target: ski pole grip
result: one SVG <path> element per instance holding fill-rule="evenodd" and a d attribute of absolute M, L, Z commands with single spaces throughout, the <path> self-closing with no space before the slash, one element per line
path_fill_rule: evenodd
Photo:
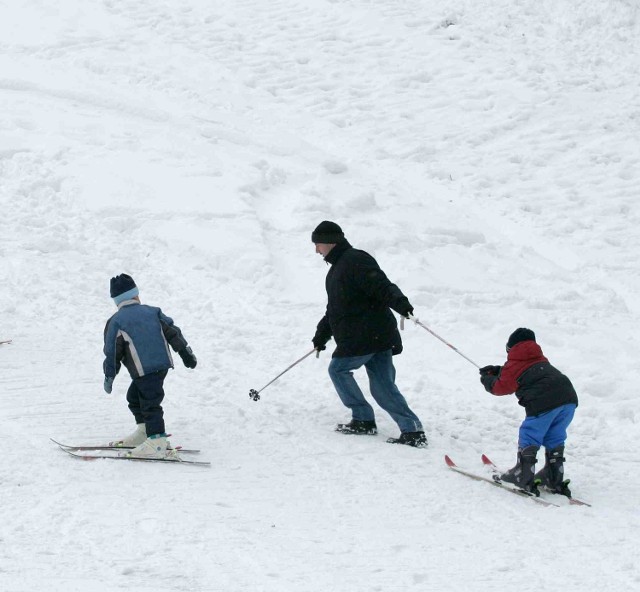
<path fill-rule="evenodd" d="M 410 320 L 417 324 L 420 324 L 418 318 L 413 315 L 413 314 L 409 313 L 408 317 L 406 317 L 402 315 L 400 317 L 400 330 L 404 330 L 405 319 L 406 320 Z"/>

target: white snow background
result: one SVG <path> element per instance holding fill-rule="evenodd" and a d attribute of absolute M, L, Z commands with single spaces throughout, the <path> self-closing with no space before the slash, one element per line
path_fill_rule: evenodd
<path fill-rule="evenodd" d="M 70 1 L 0 0 L 0 337 L 14 342 L 0 347 L 0 415 L 4 447 L 0 462 L 0 589 L 5 592 L 223 591 L 227 592 L 639 590 L 639 495 L 640 273 L 640 164 L 639 5 L 637 0 L 219 0 L 102 0 Z M 547 508 L 454 473 L 442 461 L 446 452 L 463 466 L 479 469 L 483 451 L 506 469 L 515 462 L 518 426 L 525 414 L 513 397 L 491 397 L 481 386 L 476 368 L 417 325 L 406 326 L 403 354 L 395 358 L 399 386 L 425 425 L 430 445 L 425 451 L 385 444 L 398 427 L 378 408 L 378 437 L 347 437 L 333 432 L 335 422 L 349 419 L 326 374 L 331 350 L 308 358 L 251 401 L 249 395 L 311 349 L 311 338 L 326 305 L 325 266 L 309 239 L 312 229 L 325 218 L 340 223 L 352 244 L 371 253 L 411 300 L 419 319 L 479 365 L 504 363 L 506 338 L 518 326 L 532 327 L 551 362 L 572 378 L 581 401 L 567 440 L 566 469 L 574 494 L 594 506 Z M 200 448 L 212 467 L 74 460 L 48 441 L 99 442 L 122 436 L 134 428 L 125 400 L 127 373 L 118 376 L 112 396 L 102 392 L 102 330 L 114 308 L 108 292 L 110 277 L 124 271 L 136 278 L 143 302 L 160 306 L 183 330 L 200 362 L 193 372 L 178 362 L 166 381 L 165 418 L 174 444 Z"/>

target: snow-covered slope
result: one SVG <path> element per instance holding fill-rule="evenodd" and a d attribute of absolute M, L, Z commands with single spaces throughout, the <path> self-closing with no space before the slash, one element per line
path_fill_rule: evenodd
<path fill-rule="evenodd" d="M 0 589 L 8 591 L 292 591 L 562 589 L 632 589 L 640 585 L 637 561 L 640 479 L 634 468 L 638 430 L 640 245 L 639 48 L 638 4 L 629 0 L 587 1 L 345 0 L 119 1 L 50 4 L 28 0 L 0 3 L 0 336 L 14 341 L 0 347 L 0 414 L 7 449 L 0 464 Z M 325 307 L 325 265 L 309 242 L 312 229 L 325 218 L 340 223 L 353 245 L 371 252 L 410 299 L 420 320 L 480 365 L 504 362 L 504 341 L 517 326 L 532 327 L 546 355 L 576 384 L 581 402 L 567 442 L 567 469 L 575 495 L 592 501 L 593 508 L 546 509 L 451 473 L 442 460 L 446 452 L 466 466 L 478 466 L 482 451 L 506 468 L 514 462 L 521 411 L 513 397 L 493 398 L 482 390 L 475 367 L 416 325 L 405 328 L 405 352 L 395 360 L 399 386 L 425 424 L 431 447 L 424 451 L 385 445 L 398 428 L 380 411 L 378 438 L 346 438 L 333 432 L 334 423 L 348 418 L 325 374 L 330 352 L 306 360 L 252 401 L 247 397 L 304 354 Z M 123 435 L 133 426 L 123 397 L 129 380 L 120 375 L 110 397 L 102 391 L 102 328 L 113 311 L 108 278 L 123 271 L 134 275 L 144 302 L 161 306 L 184 331 L 200 361 L 194 372 L 179 365 L 166 382 L 165 416 L 174 443 L 200 447 L 212 469 L 110 462 L 82 463 L 62 454 L 47 439 L 96 442 Z"/>

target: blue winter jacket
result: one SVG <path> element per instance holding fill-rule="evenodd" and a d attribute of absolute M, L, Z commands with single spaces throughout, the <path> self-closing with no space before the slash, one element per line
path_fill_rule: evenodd
<path fill-rule="evenodd" d="M 105 377 L 115 378 L 123 363 L 134 379 L 151 373 L 174 368 L 169 346 L 177 352 L 187 347 L 187 343 L 178 327 L 174 325 L 173 320 L 162 313 L 160 308 L 140 304 L 137 300 L 127 300 L 119 305 L 119 309 L 107 322 L 104 332 L 104 350 L 105 358 L 103 366 Z"/>

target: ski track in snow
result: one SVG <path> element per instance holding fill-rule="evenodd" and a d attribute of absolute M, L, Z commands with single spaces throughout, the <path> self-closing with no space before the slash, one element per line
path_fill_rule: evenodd
<path fill-rule="evenodd" d="M 47 7 L 38 2 L 0 3 L 0 311 L 0 336 L 14 341 L 1 346 L 0 408 L 7 450 L 1 470 L 0 587 L 3 591 L 198 591 L 460 590 L 625 589 L 638 588 L 639 481 L 632 447 L 638 428 L 638 309 L 640 233 L 637 64 L 640 34 L 637 4 L 629 1 L 537 2 L 300 0 L 196 2 L 109 1 Z M 339 221 L 354 246 L 370 251 L 413 302 L 418 317 L 480 365 L 504 361 L 504 340 L 518 326 L 532 326 L 548 358 L 572 379 L 582 400 L 567 442 L 567 470 L 576 496 L 594 503 L 592 508 L 545 509 L 454 474 L 441 459 L 448 452 L 462 466 L 479 466 L 482 451 L 504 467 L 512 465 L 522 412 L 512 397 L 494 398 L 484 393 L 473 367 L 419 327 L 406 326 L 404 354 L 396 359 L 399 386 L 425 424 L 430 443 L 427 451 L 385 445 L 397 427 L 380 411 L 377 438 L 342 438 L 331 429 L 346 417 L 327 376 L 328 353 L 307 359 L 252 401 L 247 397 L 311 348 L 310 340 L 325 307 L 325 264 L 313 251 L 309 233 L 324 218 Z M 102 329 L 114 309 L 108 297 L 108 278 L 123 271 L 135 276 L 144 302 L 160 306 L 182 328 L 199 359 L 195 372 L 179 365 L 166 382 L 165 416 L 174 443 L 201 448 L 212 469 L 70 459 L 47 440 L 52 436 L 70 442 L 111 440 L 132 428 L 124 397 L 128 381 L 120 375 L 110 397 L 101 392 Z"/>

